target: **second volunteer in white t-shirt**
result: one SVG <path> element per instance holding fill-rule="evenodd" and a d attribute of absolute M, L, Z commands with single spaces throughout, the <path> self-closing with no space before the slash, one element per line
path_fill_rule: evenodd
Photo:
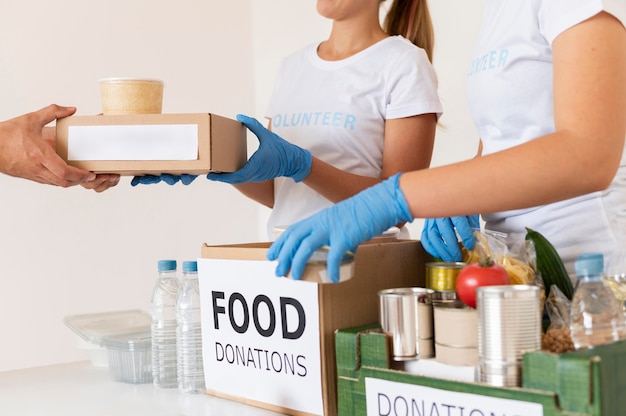
<path fill-rule="evenodd" d="M 515 0 L 505 3 L 495 0 L 488 0 L 485 5 L 483 24 L 475 44 L 474 53 L 468 73 L 468 98 L 471 112 L 481 140 L 483 156 L 492 155 L 555 133 L 557 121 L 564 119 L 555 104 L 554 87 L 560 80 L 553 80 L 554 68 L 561 62 L 554 62 L 553 43 L 566 31 L 605 11 L 624 25 L 626 21 L 626 2 L 618 0 L 539 0 L 535 1 Z M 606 189 L 523 209 L 487 211 L 482 214 L 486 229 L 506 233 L 511 243 L 524 241 L 527 227 L 540 232 L 556 247 L 570 274 L 574 276 L 574 262 L 579 254 L 590 251 L 601 252 L 609 260 L 626 233 L 626 153 L 621 148 L 622 158 L 614 178 Z M 420 240 L 433 255 L 443 257 L 444 250 L 436 250 L 443 244 L 425 232 Z M 579 163 L 579 181 L 583 181 L 595 167 Z M 497 192 L 517 192 L 519 182 L 511 178 L 510 186 Z M 532 169 L 533 159 L 520 164 L 520 169 Z M 561 163 L 554 158 L 543 163 Z M 577 116 L 590 118 L 591 113 Z M 527 171 L 528 178 L 535 172 Z M 448 244 L 457 244 L 455 239 Z"/>

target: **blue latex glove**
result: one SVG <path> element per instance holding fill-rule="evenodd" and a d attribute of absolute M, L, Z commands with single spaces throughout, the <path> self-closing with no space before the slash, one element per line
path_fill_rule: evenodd
<path fill-rule="evenodd" d="M 139 184 L 153 184 L 158 183 L 162 181 L 169 185 L 173 185 L 180 181 L 183 185 L 188 185 L 193 182 L 198 175 L 190 175 L 186 174 L 180 175 L 164 174 L 159 175 L 153 175 L 135 176 L 131 181 L 131 185 L 135 186 Z"/>
<path fill-rule="evenodd" d="M 475 239 L 473 232 L 480 228 L 479 218 L 477 214 L 472 216 L 461 216 L 448 218 L 426 219 L 421 237 L 421 242 L 425 250 L 434 257 L 439 258 L 447 262 L 456 262 L 462 260 L 462 254 L 457 235 L 457 233 L 464 245 L 469 251 L 474 248 Z"/>
<path fill-rule="evenodd" d="M 341 260 L 347 251 L 355 253 L 359 244 L 380 234 L 390 227 L 402 222 L 409 222 L 413 220 L 405 197 L 398 185 L 400 173 L 392 177 L 328 208 L 287 228 L 270 247 L 266 255 L 269 260 L 278 260 L 276 276 L 284 276 L 291 270 L 292 279 L 300 279 L 306 266 L 307 261 L 314 251 L 325 245 L 330 246 L 327 258 L 327 271 L 332 282 L 339 282 L 339 268 Z"/>
<path fill-rule="evenodd" d="M 237 115 L 237 120 L 241 122 L 256 135 L 259 141 L 259 147 L 242 168 L 235 172 L 229 173 L 209 173 L 206 177 L 210 180 L 225 182 L 231 184 L 239 184 L 251 182 L 261 182 L 280 177 L 289 177 L 299 182 L 305 179 L 311 171 L 312 156 L 309 151 L 290 143 L 264 127 L 255 119 L 244 115 Z"/>

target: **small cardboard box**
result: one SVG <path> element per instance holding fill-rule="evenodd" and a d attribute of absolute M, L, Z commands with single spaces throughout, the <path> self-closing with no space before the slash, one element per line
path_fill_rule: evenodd
<path fill-rule="evenodd" d="M 114 173 L 129 176 L 166 173 L 175 174 L 205 174 L 211 171 L 220 172 L 232 172 L 243 166 L 247 158 L 246 129 L 240 122 L 210 113 L 197 113 L 193 114 L 147 114 L 125 115 L 71 116 L 57 121 L 56 129 L 57 139 L 56 151 L 70 165 L 98 173 Z"/>
<path fill-rule="evenodd" d="M 337 395 L 334 334 L 337 329 L 379 321 L 378 291 L 389 288 L 423 286 L 426 254 L 417 240 L 374 241 L 360 245 L 355 255 L 353 278 L 336 284 L 323 282 L 319 274 L 324 265 L 308 266 L 303 281 L 275 277 L 276 262 L 267 261 L 265 255 L 270 243 L 255 243 L 219 246 L 202 246 L 202 258 L 198 261 L 202 312 L 203 350 L 207 390 L 209 394 L 228 398 L 293 415 L 337 415 Z"/>

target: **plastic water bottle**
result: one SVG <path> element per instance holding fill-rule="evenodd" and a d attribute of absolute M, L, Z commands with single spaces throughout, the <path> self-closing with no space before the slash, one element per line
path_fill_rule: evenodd
<path fill-rule="evenodd" d="M 154 386 L 162 388 L 174 388 L 178 387 L 177 376 L 177 360 L 176 337 L 177 324 L 176 317 L 176 304 L 180 283 L 177 274 L 177 264 L 175 260 L 159 260 L 158 265 L 158 278 L 154 286 L 150 309 L 152 320 L 152 359 L 153 381 Z"/>
<path fill-rule="evenodd" d="M 177 329 L 178 371 L 178 388 L 185 393 L 205 393 L 205 386 L 202 351 L 201 317 L 200 312 L 200 296 L 196 261 L 184 261 L 183 266 L 182 283 L 179 291 L 177 303 Z"/>
<path fill-rule="evenodd" d="M 579 279 L 578 285 L 575 291 L 571 306 L 570 325 L 571 338 L 576 349 L 591 348 L 595 346 L 611 343 L 626 338 L 626 321 L 620 304 L 612 291 L 605 281 L 604 276 L 604 259 L 601 253 L 586 253 L 580 255 L 575 263 L 575 271 Z"/>

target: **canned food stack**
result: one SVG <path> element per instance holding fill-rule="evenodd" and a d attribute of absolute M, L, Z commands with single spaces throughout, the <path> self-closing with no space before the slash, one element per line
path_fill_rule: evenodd
<path fill-rule="evenodd" d="M 476 366 L 478 362 L 478 314 L 476 309 L 467 307 L 458 301 L 456 302 L 446 302 L 434 304 L 435 353 L 435 357 L 437 361 L 444 364 L 462 366 Z"/>
<path fill-rule="evenodd" d="M 486 286 L 477 288 L 478 329 L 478 359 L 477 380 L 494 386 L 507 387 L 516 387 L 521 386 L 521 367 L 523 353 L 541 350 L 541 317 L 540 302 L 541 290 L 538 286 L 524 285 L 510 285 L 508 286 Z"/>
<path fill-rule="evenodd" d="M 467 263 L 462 262 L 428 262 L 426 266 L 426 287 L 435 290 L 433 299 L 434 319 L 434 335 L 435 359 L 444 364 L 463 366 L 477 366 L 477 311 L 464 305 L 457 297 L 456 288 L 457 276 Z"/>

